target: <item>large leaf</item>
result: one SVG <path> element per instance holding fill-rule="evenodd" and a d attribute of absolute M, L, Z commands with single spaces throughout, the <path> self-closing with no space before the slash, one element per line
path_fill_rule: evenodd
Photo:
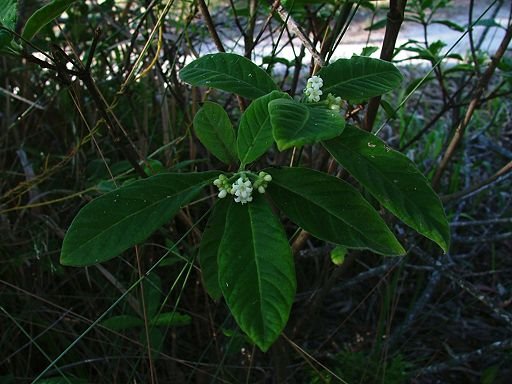
<path fill-rule="evenodd" d="M 73 221 L 65 236 L 61 253 L 61 264 L 75 266 L 83 266 L 90 265 L 111 259 L 130 247 L 143 241 L 154 231 L 168 221 L 178 212 L 180 208 L 194 199 L 199 193 L 202 187 L 218 176 L 218 172 L 180 174 L 176 173 L 162 174 L 134 182 L 97 198 L 85 206 L 78 214 Z"/>
<path fill-rule="evenodd" d="M 22 37 L 27 40 L 31 40 L 43 27 L 61 15 L 76 0 L 53 0 L 33 13 L 32 16 L 28 19 L 22 32 Z"/>
<path fill-rule="evenodd" d="M 324 173 L 305 168 L 266 169 L 272 178 L 267 190 L 271 197 L 279 208 L 293 221 L 312 235 L 321 239 L 352 248 L 367 249 L 385 255 L 398 255 L 406 253 L 403 248 L 375 210 L 361 195 L 355 188 L 342 180 Z"/>
<path fill-rule="evenodd" d="M 423 235 L 437 243 L 444 251 L 448 251 L 450 238 L 449 227 L 440 199 L 432 189 L 428 181 L 407 157 L 387 146 L 383 141 L 371 134 L 349 125 L 342 135 L 338 138 L 325 142 L 324 145 L 340 164 L 344 167 L 385 207 L 405 223 Z"/>
<path fill-rule="evenodd" d="M 274 138 L 280 151 L 296 146 L 300 146 L 313 143 L 335 137 L 341 134 L 344 128 L 345 122 L 338 112 L 328 109 L 322 105 L 315 106 L 307 104 L 300 103 L 294 100 L 286 99 L 277 99 L 270 102 L 268 105 Z"/>
<path fill-rule="evenodd" d="M 340 59 L 329 65 L 321 69 L 318 74 L 323 80 L 323 86 L 322 90 L 324 95 L 331 93 L 346 100 L 362 100 L 383 94 L 399 86 L 403 78 L 399 70 L 392 64 L 383 60 L 360 56 L 355 56 L 349 59 Z"/>
<path fill-rule="evenodd" d="M 214 54 L 209 54 L 197 59 L 182 69 L 179 74 L 182 80 L 194 86 L 203 86 L 215 88 L 234 93 L 249 99 L 254 99 L 278 89 L 277 86 L 266 72 L 251 61 L 242 56 L 230 53 L 218 53 Z"/>
<path fill-rule="evenodd" d="M 290 95 L 278 91 L 274 91 L 269 94 L 261 97 L 253 101 L 243 114 L 240 121 L 237 143 L 239 158 L 243 166 L 256 160 L 268 150 L 272 146 L 273 142 L 272 127 L 268 107 L 269 102 L 276 99 L 291 99 Z"/>
<path fill-rule="evenodd" d="M 218 282 L 218 253 L 226 225 L 226 216 L 230 198 L 224 199 L 219 199 L 216 203 L 202 236 L 199 252 L 199 258 L 204 285 L 208 293 L 214 300 L 218 300 L 223 295 Z"/>
<path fill-rule="evenodd" d="M 196 135 L 204 146 L 217 158 L 227 164 L 234 163 L 237 161 L 237 157 L 235 143 L 235 135 L 229 117 L 223 107 L 216 103 L 212 102 L 205 102 L 202 108 L 195 115 L 193 123 Z"/>
<path fill-rule="evenodd" d="M 219 251 L 218 261 L 219 265 L 219 283 L 229 308 L 239 326 L 262 351 L 266 351 L 280 334 L 287 322 L 295 293 L 296 285 L 294 267 L 291 251 L 283 228 L 263 196 L 259 195 L 250 203 L 242 205 L 230 200 L 226 220 L 226 227 Z"/>
<path fill-rule="evenodd" d="M 5 28 L 9 30 L 15 30 L 17 11 L 17 0 L 0 0 L 0 26 Z M 12 40 L 12 34 L 8 31 L 4 29 L 0 29 L 0 50 L 8 49 L 8 47 Z"/>

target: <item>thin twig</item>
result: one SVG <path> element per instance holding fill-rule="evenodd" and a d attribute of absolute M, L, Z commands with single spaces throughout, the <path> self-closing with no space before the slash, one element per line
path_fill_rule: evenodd
<path fill-rule="evenodd" d="M 470 197 L 479 192 L 509 177 L 508 173 L 512 170 L 512 161 L 508 163 L 493 175 L 485 180 L 465 190 L 448 195 L 442 196 L 441 199 L 443 202 L 447 202 L 453 200 Z"/>
<path fill-rule="evenodd" d="M 387 24 L 380 57 L 382 60 L 389 61 L 393 58 L 393 54 L 398 36 L 404 17 L 405 7 L 408 0 L 391 0 L 390 2 L 389 11 L 387 15 Z M 381 97 L 380 96 L 370 99 L 365 117 L 363 128 L 367 131 L 371 131 L 375 120 L 380 103 Z"/>
<path fill-rule="evenodd" d="M 465 115 L 463 119 L 457 127 L 454 134 L 434 175 L 432 182 L 434 189 L 438 189 L 440 184 L 441 178 L 443 174 L 454 155 L 457 148 L 464 135 L 466 128 L 479 105 L 479 100 L 487 87 L 501 59 L 505 53 L 512 39 L 512 23 L 508 25 L 508 27 L 500 45 L 483 75 L 480 80 Z"/>
<path fill-rule="evenodd" d="M 458 365 L 461 365 L 476 359 L 481 359 L 487 356 L 495 356 L 495 353 L 499 351 L 504 351 L 512 347 L 512 338 L 500 341 L 498 341 L 468 353 L 461 354 L 453 356 L 449 361 L 433 365 L 419 369 L 414 374 L 415 377 L 442 372 Z"/>
<path fill-rule="evenodd" d="M 316 66 L 323 67 L 324 65 L 324 60 L 314 47 L 312 43 L 296 22 L 294 20 L 286 9 L 282 5 L 278 5 L 276 10 L 282 20 L 295 35 L 300 39 L 302 43 L 311 54 L 316 62 Z"/>

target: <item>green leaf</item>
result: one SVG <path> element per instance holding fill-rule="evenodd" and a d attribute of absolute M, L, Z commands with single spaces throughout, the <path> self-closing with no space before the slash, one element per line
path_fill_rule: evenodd
<path fill-rule="evenodd" d="M 367 202 L 355 188 L 342 180 L 324 173 L 305 168 L 266 169 L 272 178 L 267 190 L 272 199 L 281 210 L 294 222 L 315 237 L 351 248 L 366 249 L 385 255 L 402 255 L 405 251 L 374 208 Z"/>
<path fill-rule="evenodd" d="M 218 254 L 221 241 L 224 234 L 226 223 L 226 217 L 230 198 L 225 199 L 219 199 L 216 203 L 202 236 L 199 252 L 199 258 L 204 285 L 208 293 L 214 300 L 218 300 L 223 295 L 218 282 Z"/>
<path fill-rule="evenodd" d="M 162 298 L 162 293 L 161 280 L 158 275 L 153 273 L 148 276 L 143 280 L 144 296 L 144 302 L 146 309 L 146 313 L 148 317 L 153 317 L 159 310 Z"/>
<path fill-rule="evenodd" d="M 367 31 L 371 31 L 381 29 L 385 27 L 386 27 L 387 22 L 387 18 L 373 22 L 370 26 L 369 26 L 364 29 Z"/>
<path fill-rule="evenodd" d="M 345 257 L 347 253 L 347 248 L 343 246 L 338 245 L 331 251 L 330 256 L 332 262 L 337 266 L 341 265 L 344 263 Z"/>
<path fill-rule="evenodd" d="M 237 143 L 238 151 L 242 167 L 252 162 L 257 159 L 267 151 L 273 145 L 272 125 L 271 125 L 268 105 L 270 101 L 278 99 L 291 99 L 290 95 L 278 91 L 274 91 L 269 94 L 261 97 L 253 101 L 242 115 L 239 126 Z"/>
<path fill-rule="evenodd" d="M 226 227 L 219 251 L 219 283 L 229 308 L 239 326 L 262 351 L 266 351 L 277 338 L 287 323 L 295 293 L 296 286 L 294 266 L 291 251 L 283 228 L 262 195 L 258 195 L 250 204 L 242 205 L 230 200 L 226 220 Z"/>
<path fill-rule="evenodd" d="M 144 322 L 141 318 L 129 315 L 120 315 L 116 316 L 113 316 L 102 321 L 101 325 L 112 330 L 116 331 L 120 331 L 124 330 L 143 326 Z"/>
<path fill-rule="evenodd" d="M 14 30 L 15 28 L 17 16 L 17 0 L 0 0 L 0 26 L 4 27 L 10 30 Z"/>
<path fill-rule="evenodd" d="M 189 64 L 180 71 L 179 75 L 182 80 L 194 86 L 203 86 L 215 88 L 234 93 L 249 99 L 254 99 L 278 89 L 271 77 L 262 69 L 248 59 L 242 56 L 230 53 L 218 53 L 205 55 Z"/>
<path fill-rule="evenodd" d="M 405 223 L 421 234 L 437 243 L 444 251 L 448 251 L 450 238 L 449 227 L 440 199 L 432 189 L 428 181 L 416 167 L 412 161 L 402 154 L 389 148 L 383 141 L 373 135 L 352 126 L 348 126 L 340 137 L 323 143 L 326 148 L 336 160 L 376 198 L 383 206 Z"/>
<path fill-rule="evenodd" d="M 142 329 L 139 334 L 139 340 L 142 345 L 146 348 L 150 347 L 152 351 L 151 357 L 157 359 L 163 347 L 164 342 L 165 338 L 164 334 L 157 328 L 152 327 L 146 333 L 146 329 Z"/>
<path fill-rule="evenodd" d="M 12 32 L 15 28 L 17 16 L 17 0 L 0 0 L 0 27 L 4 27 Z M 4 29 L 0 29 L 0 52 L 4 52 L 6 53 L 10 51 L 10 46 L 13 39 L 13 35 L 8 31 Z"/>
<path fill-rule="evenodd" d="M 379 50 L 379 47 L 373 46 L 365 46 L 367 47 L 363 47 L 362 51 L 360 56 L 364 56 L 368 57 Z"/>
<path fill-rule="evenodd" d="M 495 27 L 505 29 L 503 26 L 494 19 L 480 19 L 482 20 L 478 20 L 475 24 L 475 26 L 476 26 Z"/>
<path fill-rule="evenodd" d="M 277 99 L 270 102 L 268 105 L 274 138 L 280 151 L 287 149 L 294 146 L 300 147 L 300 146 L 317 142 L 340 135 L 344 128 L 345 122 L 338 112 L 328 109 L 323 105 L 313 105 L 301 103 L 294 100 L 286 99 Z"/>
<path fill-rule="evenodd" d="M 286 59 L 281 57 L 271 56 L 265 56 L 261 59 L 263 64 L 268 64 L 272 65 L 277 63 L 282 64 L 289 68 L 293 66 L 294 62 L 291 60 Z"/>
<path fill-rule="evenodd" d="M 384 110 L 388 118 L 392 119 L 396 119 L 398 117 L 396 112 L 396 108 L 391 105 L 390 103 L 385 100 L 381 99 L 380 102 L 380 104 Z"/>
<path fill-rule="evenodd" d="M 70 5 L 77 0 L 54 0 L 49 3 L 35 11 L 32 15 L 27 21 L 21 35 L 25 40 L 30 40 L 46 25 L 61 15 Z"/>
<path fill-rule="evenodd" d="M 134 182 L 97 198 L 85 206 L 74 219 L 64 238 L 60 259 L 62 264 L 72 266 L 85 266 L 103 262 L 117 256 L 126 249 L 145 240 L 153 232 L 173 217 L 181 207 L 187 204 L 194 199 L 205 185 L 211 182 L 217 176 L 219 172 L 204 172 L 200 173 L 181 174 L 177 173 L 161 174 L 145 179 Z"/>
<path fill-rule="evenodd" d="M 204 146 L 217 158 L 227 164 L 236 163 L 237 157 L 235 146 L 235 134 L 232 126 L 229 117 L 223 107 L 216 103 L 207 101 L 199 111 L 195 115 L 193 123 L 196 135 Z"/>
<path fill-rule="evenodd" d="M 360 56 L 354 56 L 349 59 L 340 59 L 329 65 L 321 69 L 318 74 L 323 80 L 323 86 L 322 90 L 324 95 L 331 93 L 346 100 L 356 100 L 366 99 L 386 93 L 396 88 L 400 85 L 403 78 L 399 70 L 392 64 L 383 60 Z"/>
<path fill-rule="evenodd" d="M 450 20 L 445 20 L 447 19 L 438 20 L 434 19 L 433 18 L 432 23 L 436 24 L 440 24 L 445 26 L 453 30 L 460 32 L 464 32 L 465 30 L 466 29 L 462 26 Z"/>
<path fill-rule="evenodd" d="M 150 325 L 155 326 L 177 327 L 189 325 L 191 322 L 191 318 L 189 315 L 183 314 L 176 312 L 165 312 L 157 315 L 150 320 Z"/>

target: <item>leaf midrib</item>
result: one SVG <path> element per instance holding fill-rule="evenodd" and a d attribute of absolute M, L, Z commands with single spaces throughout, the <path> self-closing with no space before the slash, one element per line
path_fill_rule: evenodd
<path fill-rule="evenodd" d="M 256 141 L 257 143 L 257 138 L 258 138 L 268 120 L 270 120 L 270 115 L 267 115 L 264 120 L 259 126 L 259 128 L 256 133 L 253 137 L 253 139 L 248 146 L 245 155 L 243 159 L 241 159 L 242 166 L 246 165 L 247 163 L 246 161 L 249 156 L 248 156 L 253 148 L 254 148 Z M 242 137 L 239 132 L 239 138 Z"/>
<path fill-rule="evenodd" d="M 356 157 L 361 160 L 371 168 L 377 173 L 382 176 L 386 183 L 386 185 L 391 186 L 392 190 L 401 192 L 401 190 L 388 180 L 387 175 L 377 167 L 370 161 L 365 157 L 354 151 L 340 140 L 339 146 L 344 148 L 345 151 L 352 153 Z M 400 193 L 408 203 L 413 205 L 417 210 L 421 211 L 416 203 L 414 199 L 410 198 L 409 194 L 405 193 Z M 383 203 L 379 197 L 375 196 L 379 202 L 383 205 L 394 214 L 398 216 L 395 212 L 398 211 L 390 207 Z M 414 221 L 408 219 L 406 222 L 403 218 L 400 218 L 403 222 L 410 226 L 411 226 L 410 222 L 414 223 Z M 446 247 L 447 245 L 443 237 L 441 235 L 441 239 L 435 239 L 437 240 L 441 240 Z M 435 229 L 436 232 L 441 233 L 438 229 Z M 410 214 L 406 212 L 407 216 L 411 216 Z M 431 237 L 424 235 L 428 238 L 432 238 Z M 377 142 L 376 144 L 378 145 L 381 143 Z"/>
<path fill-rule="evenodd" d="M 333 85 L 329 86 L 325 88 L 325 93 L 326 93 L 330 90 L 337 87 L 342 86 L 347 83 L 365 79 L 369 77 L 379 77 L 383 74 L 390 73 L 396 74 L 395 73 L 394 71 L 383 71 L 381 72 L 374 72 L 374 73 L 352 78 L 339 82 L 338 82 Z M 388 88 L 390 87 L 385 87 Z"/>
<path fill-rule="evenodd" d="M 248 211 L 249 221 L 251 225 L 251 234 L 253 241 L 251 241 L 255 262 L 257 273 L 258 286 L 259 300 L 259 306 L 261 318 L 260 318 L 263 330 L 263 339 L 266 343 L 267 335 L 267 329 L 265 325 L 265 320 L 263 315 L 264 311 L 262 298 L 263 298 L 261 275 L 258 260 L 256 248 L 256 241 L 253 240 L 256 239 L 253 222 L 252 218 L 253 214 L 251 212 L 251 208 L 247 207 Z"/>
<path fill-rule="evenodd" d="M 261 97 L 269 93 L 260 88 L 261 84 L 258 84 L 258 87 L 251 83 L 227 73 L 221 71 L 217 69 L 204 68 L 197 66 L 189 69 L 190 73 L 198 72 L 207 74 L 209 73 L 220 74 L 231 79 L 231 81 L 238 84 L 243 83 L 245 87 L 253 88 L 258 91 Z M 255 77 L 258 82 L 264 81 L 266 85 L 273 85 L 272 90 L 277 90 L 275 83 L 270 79 L 266 77 L 267 76 L 266 72 L 264 77 L 263 74 L 255 70 Z M 208 86 L 210 85 L 202 81 L 198 84 Z M 214 65 L 224 64 L 216 61 Z M 257 68 L 261 70 L 258 66 Z M 186 76 L 186 70 L 185 73 Z M 225 63 L 226 64 L 230 63 Z"/>
<path fill-rule="evenodd" d="M 284 185 L 274 178 L 272 182 L 276 184 L 280 187 L 288 191 L 293 194 L 295 194 L 299 196 L 309 202 L 327 212 L 341 221 L 351 228 L 356 232 L 362 234 L 365 239 L 369 239 L 373 244 L 374 242 L 370 239 L 365 235 L 365 234 L 349 223 L 342 218 L 335 214 L 331 213 L 328 209 L 321 205 L 308 198 L 308 197 L 294 190 L 288 188 Z"/>
<path fill-rule="evenodd" d="M 221 147 L 226 151 L 227 157 L 228 162 L 232 163 L 236 162 L 236 156 L 232 153 L 230 149 L 223 140 L 223 135 L 220 135 L 218 130 L 216 129 L 216 125 L 211 121 L 211 117 L 207 116 L 208 121 L 210 125 L 210 126 L 214 128 L 212 131 L 217 140 L 221 143 Z M 229 132 L 230 138 L 234 139 L 234 135 L 231 135 L 233 128 L 229 122 L 229 126 L 227 129 L 230 133 Z"/>
<path fill-rule="evenodd" d="M 299 106 L 302 110 L 306 111 L 306 118 L 305 118 L 303 123 L 293 136 L 292 140 L 288 140 L 281 138 L 280 137 L 279 141 L 283 142 L 283 140 L 286 140 L 287 142 L 283 144 L 287 144 L 291 142 L 292 146 L 295 145 L 296 140 L 299 138 L 297 138 L 298 134 L 304 130 L 310 117 L 310 112 L 308 108 L 297 103 L 292 101 L 293 102 L 287 102 L 287 104 L 294 106 Z M 289 131 L 288 127 L 286 127 L 285 131 Z"/>
<path fill-rule="evenodd" d="M 123 219 L 106 228 L 101 232 L 88 240 L 80 246 L 74 249 L 75 250 L 68 255 L 73 255 L 78 251 L 84 248 L 85 246 L 98 237 L 103 235 L 106 232 L 117 226 L 132 217 L 147 209 L 152 207 L 160 203 L 164 200 L 170 199 L 167 196 L 175 197 L 176 196 L 183 193 L 188 192 L 197 186 L 198 189 L 202 188 L 202 185 L 206 184 L 208 180 L 207 180 L 202 183 L 196 184 L 174 194 L 167 195 L 163 198 L 127 216 L 124 216 Z"/>

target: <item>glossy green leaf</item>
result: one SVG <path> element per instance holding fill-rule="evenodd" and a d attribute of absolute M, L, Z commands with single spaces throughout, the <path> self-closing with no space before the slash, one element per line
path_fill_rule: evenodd
<path fill-rule="evenodd" d="M 273 142 L 272 128 L 268 106 L 269 102 L 278 99 L 291 99 L 290 95 L 278 91 L 274 91 L 269 94 L 261 97 L 253 101 L 242 115 L 239 126 L 237 143 L 239 158 L 243 166 L 256 160 L 268 150 L 272 146 Z"/>
<path fill-rule="evenodd" d="M 144 322 L 141 318 L 129 315 L 119 315 L 117 316 L 113 316 L 102 321 L 101 325 L 112 330 L 116 331 L 120 331 L 128 329 L 140 327 L 144 326 Z"/>
<path fill-rule="evenodd" d="M 235 143 L 235 134 L 229 117 L 223 107 L 216 103 L 207 101 L 195 115 L 193 123 L 196 135 L 204 146 L 217 158 L 227 164 L 236 163 L 237 157 Z"/>
<path fill-rule="evenodd" d="M 214 300 L 218 300 L 223 295 L 218 282 L 218 253 L 226 225 L 226 217 L 230 198 L 224 199 L 219 199 L 216 203 L 202 236 L 199 252 L 199 258 L 204 285 L 208 293 Z"/>
<path fill-rule="evenodd" d="M 44 6 L 35 11 L 27 21 L 24 28 L 22 32 L 22 37 L 27 40 L 31 40 L 43 27 L 61 15 L 70 5 L 77 0 L 53 0 Z"/>
<path fill-rule="evenodd" d="M 278 99 L 271 101 L 268 105 L 273 132 L 273 136 L 280 151 L 296 146 L 299 147 L 306 144 L 310 144 L 335 137 L 341 134 L 345 126 L 345 122 L 338 112 L 328 109 L 322 105 L 312 105 L 296 102 L 298 101 L 287 99 Z"/>
<path fill-rule="evenodd" d="M 155 326 L 161 326 L 172 327 L 185 326 L 191 324 L 191 317 L 185 314 L 181 314 L 177 312 L 164 312 L 157 315 L 150 320 L 150 325 Z"/>
<path fill-rule="evenodd" d="M 267 191 L 278 207 L 294 222 L 315 237 L 351 248 L 366 249 L 385 255 L 401 255 L 405 253 L 403 248 L 377 212 L 361 195 L 355 188 L 342 180 L 324 173 L 305 168 L 266 169 L 273 179 L 268 186 Z"/>
<path fill-rule="evenodd" d="M 16 20 L 17 16 L 17 0 L 0 0 L 0 26 L 4 27 L 11 30 L 15 29 Z"/>
<path fill-rule="evenodd" d="M 283 228 L 263 196 L 259 195 L 250 203 L 243 205 L 230 200 L 226 220 L 226 227 L 219 251 L 219 283 L 229 308 L 239 326 L 262 351 L 266 351 L 277 338 L 287 323 L 295 293 L 296 286 L 294 266 L 291 251 Z"/>
<path fill-rule="evenodd" d="M 324 143 L 325 147 L 342 166 L 356 179 L 385 207 L 405 223 L 426 237 L 437 243 L 444 251 L 448 251 L 450 238 L 449 227 L 440 199 L 432 189 L 428 181 L 407 157 L 387 146 L 383 141 L 371 134 L 349 125 L 340 137 Z"/>
<path fill-rule="evenodd" d="M 271 77 L 262 69 L 248 59 L 242 56 L 230 53 L 217 53 L 215 54 L 209 54 L 195 60 L 186 66 L 180 71 L 179 75 L 182 80 L 194 86 L 202 86 L 215 88 L 234 93 L 249 99 L 254 99 L 278 89 Z"/>
<path fill-rule="evenodd" d="M 184 174 L 175 173 L 161 174 L 129 184 L 95 199 L 85 206 L 74 219 L 64 238 L 60 260 L 62 264 L 72 266 L 86 266 L 105 261 L 117 256 L 126 249 L 145 240 L 153 232 L 173 217 L 181 207 L 187 204 L 194 199 L 205 185 L 211 182 L 218 176 L 218 172 L 204 172 Z"/>
<path fill-rule="evenodd" d="M 400 85 L 403 78 L 399 70 L 392 64 L 383 60 L 360 56 L 354 56 L 349 59 L 340 59 L 321 69 L 318 74 L 323 80 L 323 86 L 322 90 L 324 95 L 332 94 L 346 100 L 363 100 L 386 93 L 396 88 Z"/>
<path fill-rule="evenodd" d="M 0 0 L 0 26 L 13 31 L 15 28 L 17 16 L 17 0 Z M 13 35 L 8 31 L 4 29 L 0 29 L 0 51 L 8 51 L 10 43 L 13 39 Z"/>

